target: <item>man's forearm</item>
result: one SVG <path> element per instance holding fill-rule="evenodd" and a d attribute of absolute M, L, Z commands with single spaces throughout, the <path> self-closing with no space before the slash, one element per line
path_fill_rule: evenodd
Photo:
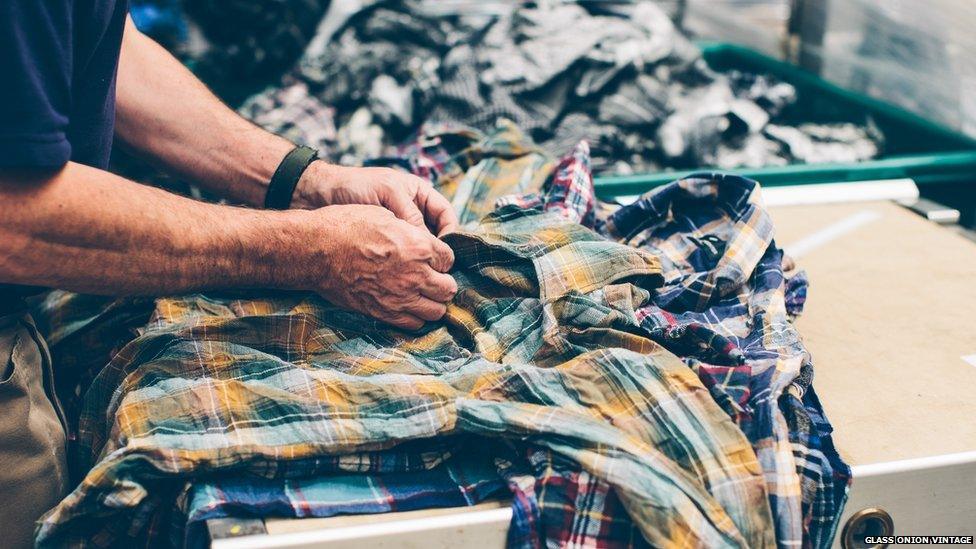
<path fill-rule="evenodd" d="M 46 286 L 99 294 L 161 294 L 211 288 L 248 287 L 300 287 L 302 282 L 291 279 L 303 271 L 294 264 L 301 262 L 298 254 L 288 255 L 306 236 L 294 234 L 302 229 L 301 212 L 270 212 L 201 203 L 142 185 L 87 166 L 70 163 L 56 175 L 0 174 L 0 282 Z"/>
<path fill-rule="evenodd" d="M 203 84 L 164 49 L 136 29 L 129 20 L 126 27 L 118 73 L 116 131 L 122 141 L 165 169 L 220 195 L 245 204 L 260 206 L 263 202 L 267 184 L 279 163 L 294 145 L 257 127 L 239 116 L 219 101 Z"/>
<path fill-rule="evenodd" d="M 251 124 L 226 107 L 198 80 L 165 50 L 140 32 L 128 20 L 123 42 L 118 75 L 116 112 L 117 116 L 116 132 L 121 140 L 158 165 L 221 196 L 252 206 L 263 206 L 269 181 L 282 160 L 295 145 Z M 401 219 L 439 234 L 457 227 L 457 219 L 449 202 L 434 190 L 430 182 L 413 175 L 390 169 L 343 167 L 316 160 L 304 171 L 293 193 L 290 207 L 311 209 L 340 204 L 370 204 L 388 209 Z"/>

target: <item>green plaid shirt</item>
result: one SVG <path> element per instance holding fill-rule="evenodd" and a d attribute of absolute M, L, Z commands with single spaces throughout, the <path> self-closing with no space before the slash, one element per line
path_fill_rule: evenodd
<path fill-rule="evenodd" d="M 400 332 L 360 315 L 342 311 L 312 295 L 218 298 L 199 295 L 157 300 L 154 315 L 141 335 L 121 350 L 95 381 L 85 403 L 78 435 L 95 465 L 75 491 L 44 518 L 38 533 L 41 544 L 76 542 L 110 543 L 145 528 L 170 480 L 234 471 L 265 476 L 287 475 L 324 456 L 337 456 L 329 467 L 354 469 L 374 453 L 407 441 L 465 433 L 532 442 L 567 457 L 615 488 L 645 539 L 657 546 L 774 546 L 772 521 L 760 467 L 749 443 L 682 361 L 639 333 L 635 310 L 649 299 L 649 290 L 661 282 L 659 265 L 652 255 L 605 239 L 558 216 L 506 207 L 491 215 L 475 230 L 446 237 L 455 251 L 459 292 L 445 319 L 417 333 Z M 439 462 L 436 450 L 418 462 Z"/>
<path fill-rule="evenodd" d="M 98 362 L 97 345 L 121 345 L 106 368 L 100 368 L 81 402 L 74 461 L 77 470 L 87 473 L 75 491 L 42 519 L 37 535 L 40 545 L 109 545 L 150 539 L 190 482 L 231 474 L 268 478 L 303 477 L 338 471 L 376 471 L 394 462 L 396 470 L 430 469 L 449 457 L 454 435 L 475 436 L 546 449 L 611 488 L 642 537 L 656 547 L 774 547 L 773 521 L 761 466 L 749 441 L 715 401 L 691 368 L 645 335 L 637 313 L 663 282 L 660 261 L 650 253 L 611 241 L 558 215 L 508 205 L 445 239 L 455 252 L 459 290 L 444 319 L 417 332 L 403 332 L 359 314 L 340 310 L 314 295 L 290 293 L 211 295 L 105 302 L 66 294 L 52 296 L 51 337 L 57 348 L 81 341 L 92 346 L 66 364 L 82 373 Z M 461 211 L 478 212 L 488 198 L 539 188 L 549 175 L 532 150 L 520 146 L 508 126 L 441 164 L 439 186 L 457 201 L 464 180 L 481 181 L 470 193 L 479 203 Z M 601 528 L 602 510 L 598 502 L 566 511 Z M 117 335 L 128 326 L 140 327 L 135 340 Z M 103 322 L 111 338 L 83 328 Z"/>

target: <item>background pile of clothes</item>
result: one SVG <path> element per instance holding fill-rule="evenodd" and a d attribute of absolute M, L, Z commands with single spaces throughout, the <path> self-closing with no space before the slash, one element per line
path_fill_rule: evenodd
<path fill-rule="evenodd" d="M 501 118 L 512 120 L 552 155 L 560 153 L 582 138 L 590 139 L 595 173 L 634 173 L 705 166 L 726 168 L 782 165 L 797 162 L 853 162 L 878 156 L 884 139 L 868 118 L 858 122 L 796 123 L 796 88 L 767 76 L 735 72 L 720 74 L 708 68 L 700 52 L 653 1 L 475 2 L 416 0 L 279 0 L 258 4 L 252 0 L 186 2 L 184 21 L 178 0 L 140 0 L 132 6 L 137 24 L 183 55 L 208 84 L 246 116 L 270 130 L 322 150 L 324 156 L 350 165 L 391 154 L 392 146 L 409 139 L 428 123 L 457 123 L 484 130 Z M 238 104 L 265 83 L 268 87 Z"/>

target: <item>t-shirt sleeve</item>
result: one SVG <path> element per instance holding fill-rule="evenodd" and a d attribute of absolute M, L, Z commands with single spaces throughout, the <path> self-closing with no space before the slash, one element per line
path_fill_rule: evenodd
<path fill-rule="evenodd" d="M 23 167 L 56 168 L 65 164 L 71 157 L 71 147 L 66 134 L 68 128 L 71 96 L 72 53 L 71 26 L 72 9 L 70 0 L 0 0 L 0 75 L 4 75 L 0 88 L 0 167 Z"/>

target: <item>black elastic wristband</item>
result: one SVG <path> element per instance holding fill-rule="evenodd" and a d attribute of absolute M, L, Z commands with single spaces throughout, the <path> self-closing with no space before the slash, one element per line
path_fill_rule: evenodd
<path fill-rule="evenodd" d="M 266 209 L 274 209 L 283 210 L 289 208 L 292 200 L 292 196 L 302 175 L 309 165 L 317 158 L 318 152 L 308 147 L 299 146 L 287 154 L 277 168 L 270 181 L 264 203 Z"/>

